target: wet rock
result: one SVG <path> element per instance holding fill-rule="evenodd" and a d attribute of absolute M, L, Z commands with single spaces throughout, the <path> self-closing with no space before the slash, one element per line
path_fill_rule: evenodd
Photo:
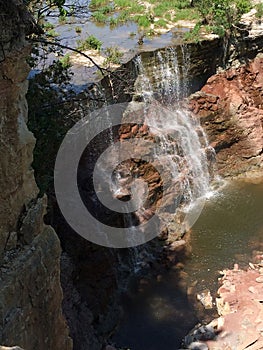
<path fill-rule="evenodd" d="M 186 242 L 185 240 L 181 239 L 182 240 L 178 240 L 174 242 L 169 245 L 170 250 L 174 251 L 179 250 L 180 250 L 185 246 Z"/>
<path fill-rule="evenodd" d="M 209 290 L 206 290 L 202 292 L 197 294 L 197 300 L 199 300 L 201 302 L 205 309 L 212 309 L 213 307 L 213 299 Z"/>

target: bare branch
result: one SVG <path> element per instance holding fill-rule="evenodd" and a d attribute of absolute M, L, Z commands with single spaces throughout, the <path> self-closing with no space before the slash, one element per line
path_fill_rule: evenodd
<path fill-rule="evenodd" d="M 55 41 L 51 41 L 40 38 L 28 38 L 29 41 L 38 43 L 42 43 L 46 45 L 53 45 L 61 48 L 70 50 L 71 51 L 79 54 L 83 56 L 93 63 L 96 68 L 102 73 L 103 77 L 108 76 L 109 78 L 110 84 L 111 82 L 111 76 L 123 82 L 127 82 L 127 81 L 117 74 L 113 74 L 115 73 L 109 69 L 105 68 L 102 67 L 93 60 L 90 56 L 79 50 L 66 45 L 64 45 L 60 43 Z"/>
<path fill-rule="evenodd" d="M 102 67 L 95 62 L 90 56 L 79 50 L 60 43 L 55 41 L 51 41 L 40 38 L 30 38 L 29 41 L 34 42 L 43 43 L 43 44 L 56 46 L 61 48 L 70 50 L 71 51 L 79 54 L 83 56 L 92 62 L 93 65 L 100 70 L 104 77 L 106 75 L 103 73 L 107 72 L 109 74 L 113 73 L 111 71 L 107 69 Z"/>

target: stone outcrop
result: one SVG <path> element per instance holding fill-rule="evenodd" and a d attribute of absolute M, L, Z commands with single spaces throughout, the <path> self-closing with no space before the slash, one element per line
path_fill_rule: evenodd
<path fill-rule="evenodd" d="M 199 117 L 202 125 L 206 131 L 210 144 L 215 150 L 217 154 L 217 163 L 219 175 L 228 176 L 232 176 L 259 170 L 263 163 L 263 113 L 262 109 L 263 103 L 263 58 L 260 54 L 252 61 L 237 68 L 232 68 L 212 76 L 203 87 L 200 92 L 193 94 L 190 98 L 190 109 L 195 115 Z"/>
<path fill-rule="evenodd" d="M 262 349 L 263 345 L 263 338 L 262 334 L 263 322 L 263 307 L 262 303 L 263 299 L 263 273 L 260 263 L 258 266 L 251 264 L 252 267 L 246 271 L 240 270 L 236 264 L 233 270 L 229 270 L 223 271 L 223 276 L 221 280 L 221 286 L 218 291 L 219 297 L 217 300 L 217 308 L 219 313 L 222 317 L 219 321 L 219 326 L 217 329 L 218 334 L 215 340 L 207 342 L 209 349 L 237 349 L 244 350 L 242 349 L 257 350 Z"/>
<path fill-rule="evenodd" d="M 249 263 L 250 267 L 246 270 L 241 270 L 236 263 L 232 270 L 222 270 L 220 281 L 221 286 L 218 290 L 219 297 L 216 299 L 217 311 L 220 317 L 214 320 L 207 325 L 199 327 L 185 338 L 185 344 L 187 349 L 231 350 L 261 350 L 263 347 L 263 338 L 262 334 L 263 324 L 263 307 L 262 303 L 263 299 L 263 259 L 255 264 Z M 263 255 L 258 256 L 262 259 Z"/>
<path fill-rule="evenodd" d="M 66 324 L 61 312 L 62 293 L 60 285 L 60 244 L 56 234 L 52 228 L 43 224 L 43 216 L 45 212 L 46 198 L 37 199 L 38 190 L 34 180 L 34 176 L 31 166 L 35 141 L 33 135 L 27 128 L 27 105 L 25 97 L 27 90 L 27 77 L 29 70 L 26 60 L 30 52 L 30 48 L 25 39 L 25 35 L 32 31 L 35 23 L 25 9 L 22 0 L 13 0 L 8 2 L 0 0 L 0 40 L 1 44 L 0 65 L 0 181 L 0 344 L 7 346 L 19 345 L 27 350 L 43 349 L 61 349 L 70 350 L 72 347 Z"/>

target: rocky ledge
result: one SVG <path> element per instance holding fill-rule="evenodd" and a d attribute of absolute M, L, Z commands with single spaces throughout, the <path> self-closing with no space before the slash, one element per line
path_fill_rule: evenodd
<path fill-rule="evenodd" d="M 260 53 L 254 60 L 247 63 L 236 68 L 232 68 L 214 75 L 208 79 L 206 83 L 201 90 L 190 97 L 189 109 L 199 118 L 202 125 L 206 131 L 210 144 L 215 150 L 217 154 L 217 164 L 219 174 L 225 176 L 234 176 L 253 171 L 258 171 L 262 165 L 263 161 L 263 112 L 262 108 L 263 104 L 263 57 Z"/>
<path fill-rule="evenodd" d="M 250 263 L 247 270 L 240 269 L 236 263 L 232 270 L 225 270 L 221 272 L 222 276 L 220 280 L 221 285 L 217 292 L 219 296 L 216 300 L 217 310 L 220 317 L 206 326 L 202 326 L 197 329 L 190 335 L 186 337 L 185 342 L 188 349 L 230 350 L 259 350 L 263 348 L 263 259 L 259 263 L 255 264 Z M 262 259 L 263 255 L 256 257 Z"/>

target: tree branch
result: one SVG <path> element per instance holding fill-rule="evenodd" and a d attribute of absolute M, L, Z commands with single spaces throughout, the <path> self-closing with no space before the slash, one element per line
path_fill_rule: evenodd
<path fill-rule="evenodd" d="M 48 45 L 53 45 L 61 48 L 70 50 L 71 51 L 79 54 L 83 56 L 89 60 L 97 69 L 99 69 L 103 76 L 105 76 L 105 72 L 108 74 L 112 74 L 112 72 L 111 71 L 107 69 L 102 67 L 95 62 L 90 56 L 77 49 L 67 46 L 55 41 L 51 41 L 39 38 L 30 38 L 29 41 L 34 42 L 42 43 Z"/>

